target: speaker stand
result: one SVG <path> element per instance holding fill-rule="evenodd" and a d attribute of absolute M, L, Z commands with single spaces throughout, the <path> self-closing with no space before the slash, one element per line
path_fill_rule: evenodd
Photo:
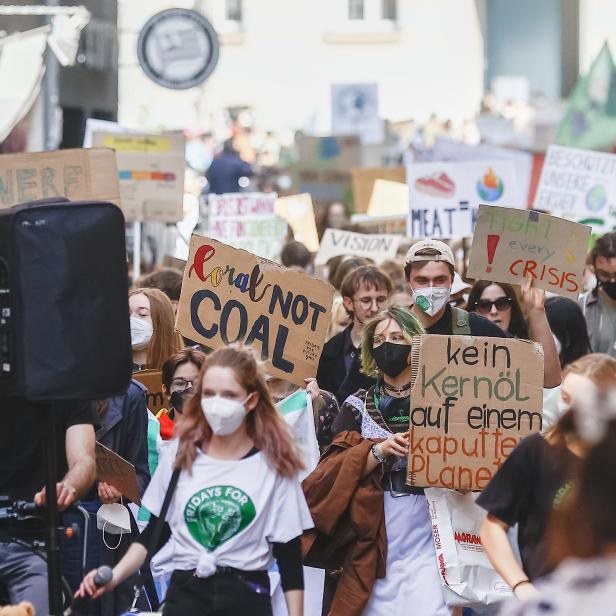
<path fill-rule="evenodd" d="M 53 616 L 62 616 L 62 590 L 60 545 L 58 533 L 59 521 L 56 484 L 57 480 L 57 419 L 53 408 L 50 408 L 48 414 L 49 438 L 47 447 L 46 505 L 48 516 L 48 535 L 46 544 L 48 580 L 49 614 Z"/>

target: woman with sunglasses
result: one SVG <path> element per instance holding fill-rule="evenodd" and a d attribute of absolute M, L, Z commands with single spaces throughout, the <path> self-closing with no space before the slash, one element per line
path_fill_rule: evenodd
<path fill-rule="evenodd" d="M 524 316 L 519 302 L 512 286 L 505 283 L 497 283 L 485 280 L 480 280 L 475 282 L 469 293 L 467 308 L 469 312 L 475 311 L 496 324 L 503 330 L 517 338 L 524 339 L 529 339 L 529 326 Z"/>

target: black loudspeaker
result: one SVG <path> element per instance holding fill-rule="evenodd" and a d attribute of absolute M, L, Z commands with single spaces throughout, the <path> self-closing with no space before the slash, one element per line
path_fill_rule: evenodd
<path fill-rule="evenodd" d="M 0 210 L 0 394 L 23 396 L 31 400 L 102 399 L 125 391 L 130 380 L 132 363 L 127 297 L 128 291 L 124 217 L 118 206 L 103 202 L 72 202 L 59 198 L 39 201 Z"/>

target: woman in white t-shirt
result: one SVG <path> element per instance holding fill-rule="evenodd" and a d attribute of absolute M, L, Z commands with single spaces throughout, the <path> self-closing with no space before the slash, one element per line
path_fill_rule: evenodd
<path fill-rule="evenodd" d="M 176 426 L 177 439 L 165 449 L 142 502 L 153 515 L 148 527 L 114 569 L 112 581 L 98 590 L 94 582 L 95 570 L 85 577 L 76 596 L 97 596 L 113 588 L 145 562 L 154 527 L 175 467 L 181 469 L 162 532 L 153 549 L 157 549 L 172 538 L 174 569 L 163 610 L 164 616 L 191 613 L 207 616 L 271 615 L 268 571 L 276 557 L 290 616 L 301 616 L 303 611 L 303 579 L 300 543 L 301 533 L 313 525 L 297 476 L 302 463 L 291 435 L 275 408 L 263 376 L 251 351 L 240 345 L 230 345 L 211 354 L 204 364 L 197 387 L 198 394 L 190 400 Z"/>

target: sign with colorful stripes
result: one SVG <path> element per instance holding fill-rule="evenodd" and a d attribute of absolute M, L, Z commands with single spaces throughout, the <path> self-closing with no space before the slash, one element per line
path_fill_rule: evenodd
<path fill-rule="evenodd" d="M 93 144 L 115 149 L 123 210 L 128 221 L 140 221 L 176 222 L 183 219 L 184 170 L 185 165 L 184 158 L 185 141 L 182 133 L 149 134 L 115 133 L 95 131 L 92 137 Z"/>

